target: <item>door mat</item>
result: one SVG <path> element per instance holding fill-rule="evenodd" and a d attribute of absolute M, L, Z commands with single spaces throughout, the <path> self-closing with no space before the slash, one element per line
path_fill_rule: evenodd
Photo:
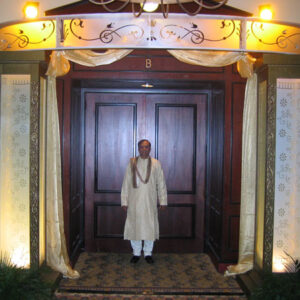
<path fill-rule="evenodd" d="M 195 254 L 157 254 L 153 256 L 155 264 L 147 264 L 143 258 L 136 264 L 130 264 L 131 254 L 99 253 L 90 253 L 84 252 L 80 256 L 74 268 L 80 273 L 80 278 L 76 279 L 71 279 L 63 278 L 60 283 L 58 288 L 57 293 L 67 292 L 72 293 L 92 293 L 132 295 L 162 295 L 166 296 L 170 295 L 174 296 L 187 295 L 192 296 L 196 295 L 217 296 L 243 296 L 244 294 L 236 281 L 233 277 L 227 277 L 217 272 L 208 255 L 203 253 Z"/>

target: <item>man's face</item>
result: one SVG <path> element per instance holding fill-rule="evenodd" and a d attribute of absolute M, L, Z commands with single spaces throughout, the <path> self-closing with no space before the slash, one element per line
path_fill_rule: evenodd
<path fill-rule="evenodd" d="M 146 157 L 147 159 L 151 150 L 151 146 L 150 146 L 149 142 L 145 141 L 143 141 L 139 146 L 138 150 L 141 158 L 145 159 Z"/>

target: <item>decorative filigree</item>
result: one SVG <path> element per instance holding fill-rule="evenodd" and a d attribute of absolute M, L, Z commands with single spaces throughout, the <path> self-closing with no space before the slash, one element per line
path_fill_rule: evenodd
<path fill-rule="evenodd" d="M 2 51 L 8 48 L 8 41 L 4 35 L 2 34 L 0 34 L 0 51 Z"/>
<path fill-rule="evenodd" d="M 134 25 L 130 24 L 118 27 L 119 28 L 114 28 L 114 23 L 112 23 L 108 24 L 104 30 L 100 31 L 99 35 L 96 37 L 89 38 L 78 34 L 76 31 L 77 28 L 82 29 L 84 28 L 84 21 L 81 19 L 72 19 L 71 23 L 70 24 L 70 30 L 71 32 L 77 39 L 85 41 L 93 41 L 100 40 L 101 42 L 106 44 L 111 43 L 114 39 L 114 37 L 117 37 L 121 39 L 127 37 L 127 39 L 130 35 L 134 40 L 141 39 L 144 35 L 144 29 L 139 26 L 134 24 Z M 122 31 L 125 31 L 125 34 L 122 35 Z M 131 28 L 131 30 L 127 29 Z"/>
<path fill-rule="evenodd" d="M 24 48 L 30 45 L 35 45 L 45 43 L 55 32 L 55 24 L 52 20 L 48 21 L 41 22 L 41 27 L 39 30 L 39 39 L 35 41 L 34 36 L 38 36 L 31 31 L 29 26 L 26 33 L 26 29 L 22 28 L 22 24 L 23 25 L 28 23 L 20 24 L 19 28 L 15 31 L 18 33 L 4 32 L 0 38 L 0 49 L 5 50 L 13 47 L 13 45 L 17 44 L 19 48 Z"/>
<path fill-rule="evenodd" d="M 288 28 L 285 29 L 281 31 L 281 32 L 278 36 L 274 35 L 274 31 L 269 33 L 271 34 L 266 34 L 265 24 L 264 23 L 252 22 L 251 25 L 251 32 L 254 37 L 261 43 L 265 45 L 270 45 L 268 46 L 276 45 L 280 48 L 282 49 L 287 48 L 291 43 L 295 49 L 299 49 L 300 47 L 300 32 L 293 33 L 289 33 L 289 32 Z M 267 41 L 267 38 L 272 38 L 272 41 Z"/>
<path fill-rule="evenodd" d="M 197 5 L 195 11 L 190 11 L 182 4 L 186 1 L 182 1 L 178 0 L 176 2 L 179 7 L 187 14 L 191 16 L 193 16 L 197 14 L 201 11 L 202 7 L 208 10 L 213 10 L 217 9 L 227 3 L 228 0 L 219 0 L 218 2 L 214 3 L 210 1 L 201 0 L 199 1 L 194 1 Z M 116 9 L 112 9 L 107 6 L 107 5 L 117 1 L 114 0 L 89 0 L 91 3 L 102 6 L 106 11 L 111 12 L 119 12 L 131 2 L 130 0 L 124 0 L 122 4 L 117 7 Z M 169 9 L 169 5 L 168 1 L 161 0 L 157 2 L 159 2 L 164 18 L 167 18 L 168 16 Z M 133 0 L 132 7 L 132 11 L 135 17 L 139 17 L 143 12 L 143 7 L 147 4 L 153 2 L 150 0 L 142 0 L 140 10 L 137 14 L 135 11 L 135 7 L 134 2 Z"/>
<path fill-rule="evenodd" d="M 233 35 L 236 30 L 236 25 L 234 21 L 232 20 L 223 20 L 219 28 L 222 30 L 226 28 L 227 29 L 231 27 L 232 27 L 232 30 L 228 33 L 219 38 L 208 38 L 206 37 L 204 32 L 199 29 L 197 24 L 193 23 L 190 24 L 191 27 L 189 28 L 179 25 L 174 24 L 170 24 L 165 26 L 161 29 L 160 34 L 163 39 L 166 39 L 172 37 L 177 37 L 178 40 L 182 40 L 186 38 L 186 37 L 190 37 L 191 42 L 195 44 L 200 44 L 204 41 L 215 42 L 223 41 L 229 38 Z"/>
<path fill-rule="evenodd" d="M 273 243 L 273 236 L 274 216 L 275 176 L 275 145 L 276 123 L 276 85 L 270 84 L 268 87 L 267 119 L 267 144 L 266 167 L 266 187 L 265 210 L 265 214 L 264 247 L 263 251 L 264 261 L 264 268 L 271 271 L 272 269 Z"/>
<path fill-rule="evenodd" d="M 31 81 L 31 92 L 30 115 L 30 262 L 31 268 L 38 268 L 39 264 L 39 83 L 35 81 Z"/>

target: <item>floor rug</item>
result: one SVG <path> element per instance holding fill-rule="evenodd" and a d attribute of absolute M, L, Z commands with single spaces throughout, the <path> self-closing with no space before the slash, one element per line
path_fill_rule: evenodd
<path fill-rule="evenodd" d="M 198 254 L 157 254 L 153 256 L 155 264 L 147 264 L 143 258 L 136 264 L 130 264 L 131 255 L 127 254 L 101 253 L 90 253 L 84 252 L 80 256 L 74 268 L 82 275 L 77 279 L 71 279 L 63 278 L 60 283 L 58 288 L 57 293 L 87 293 L 91 294 L 95 293 L 124 295 L 123 299 L 126 295 L 140 295 L 149 296 L 153 295 L 192 296 L 196 295 L 217 296 L 243 296 L 244 294 L 234 278 L 230 277 L 225 277 L 221 274 L 217 272 L 208 255 L 202 253 Z"/>
<path fill-rule="evenodd" d="M 113 294 L 105 295 L 101 294 L 79 293 L 56 293 L 55 299 L 60 300 L 247 300 L 247 296 L 239 296 L 219 295 L 215 296 L 197 295 L 190 296 L 178 295 L 131 295 Z"/>

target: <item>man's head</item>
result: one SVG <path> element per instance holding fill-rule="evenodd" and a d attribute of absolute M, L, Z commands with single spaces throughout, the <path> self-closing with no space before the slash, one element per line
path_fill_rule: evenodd
<path fill-rule="evenodd" d="M 148 139 L 143 139 L 138 142 L 138 150 L 141 158 L 145 159 L 149 157 L 149 154 L 151 150 L 151 145 L 150 141 L 146 140 Z"/>

